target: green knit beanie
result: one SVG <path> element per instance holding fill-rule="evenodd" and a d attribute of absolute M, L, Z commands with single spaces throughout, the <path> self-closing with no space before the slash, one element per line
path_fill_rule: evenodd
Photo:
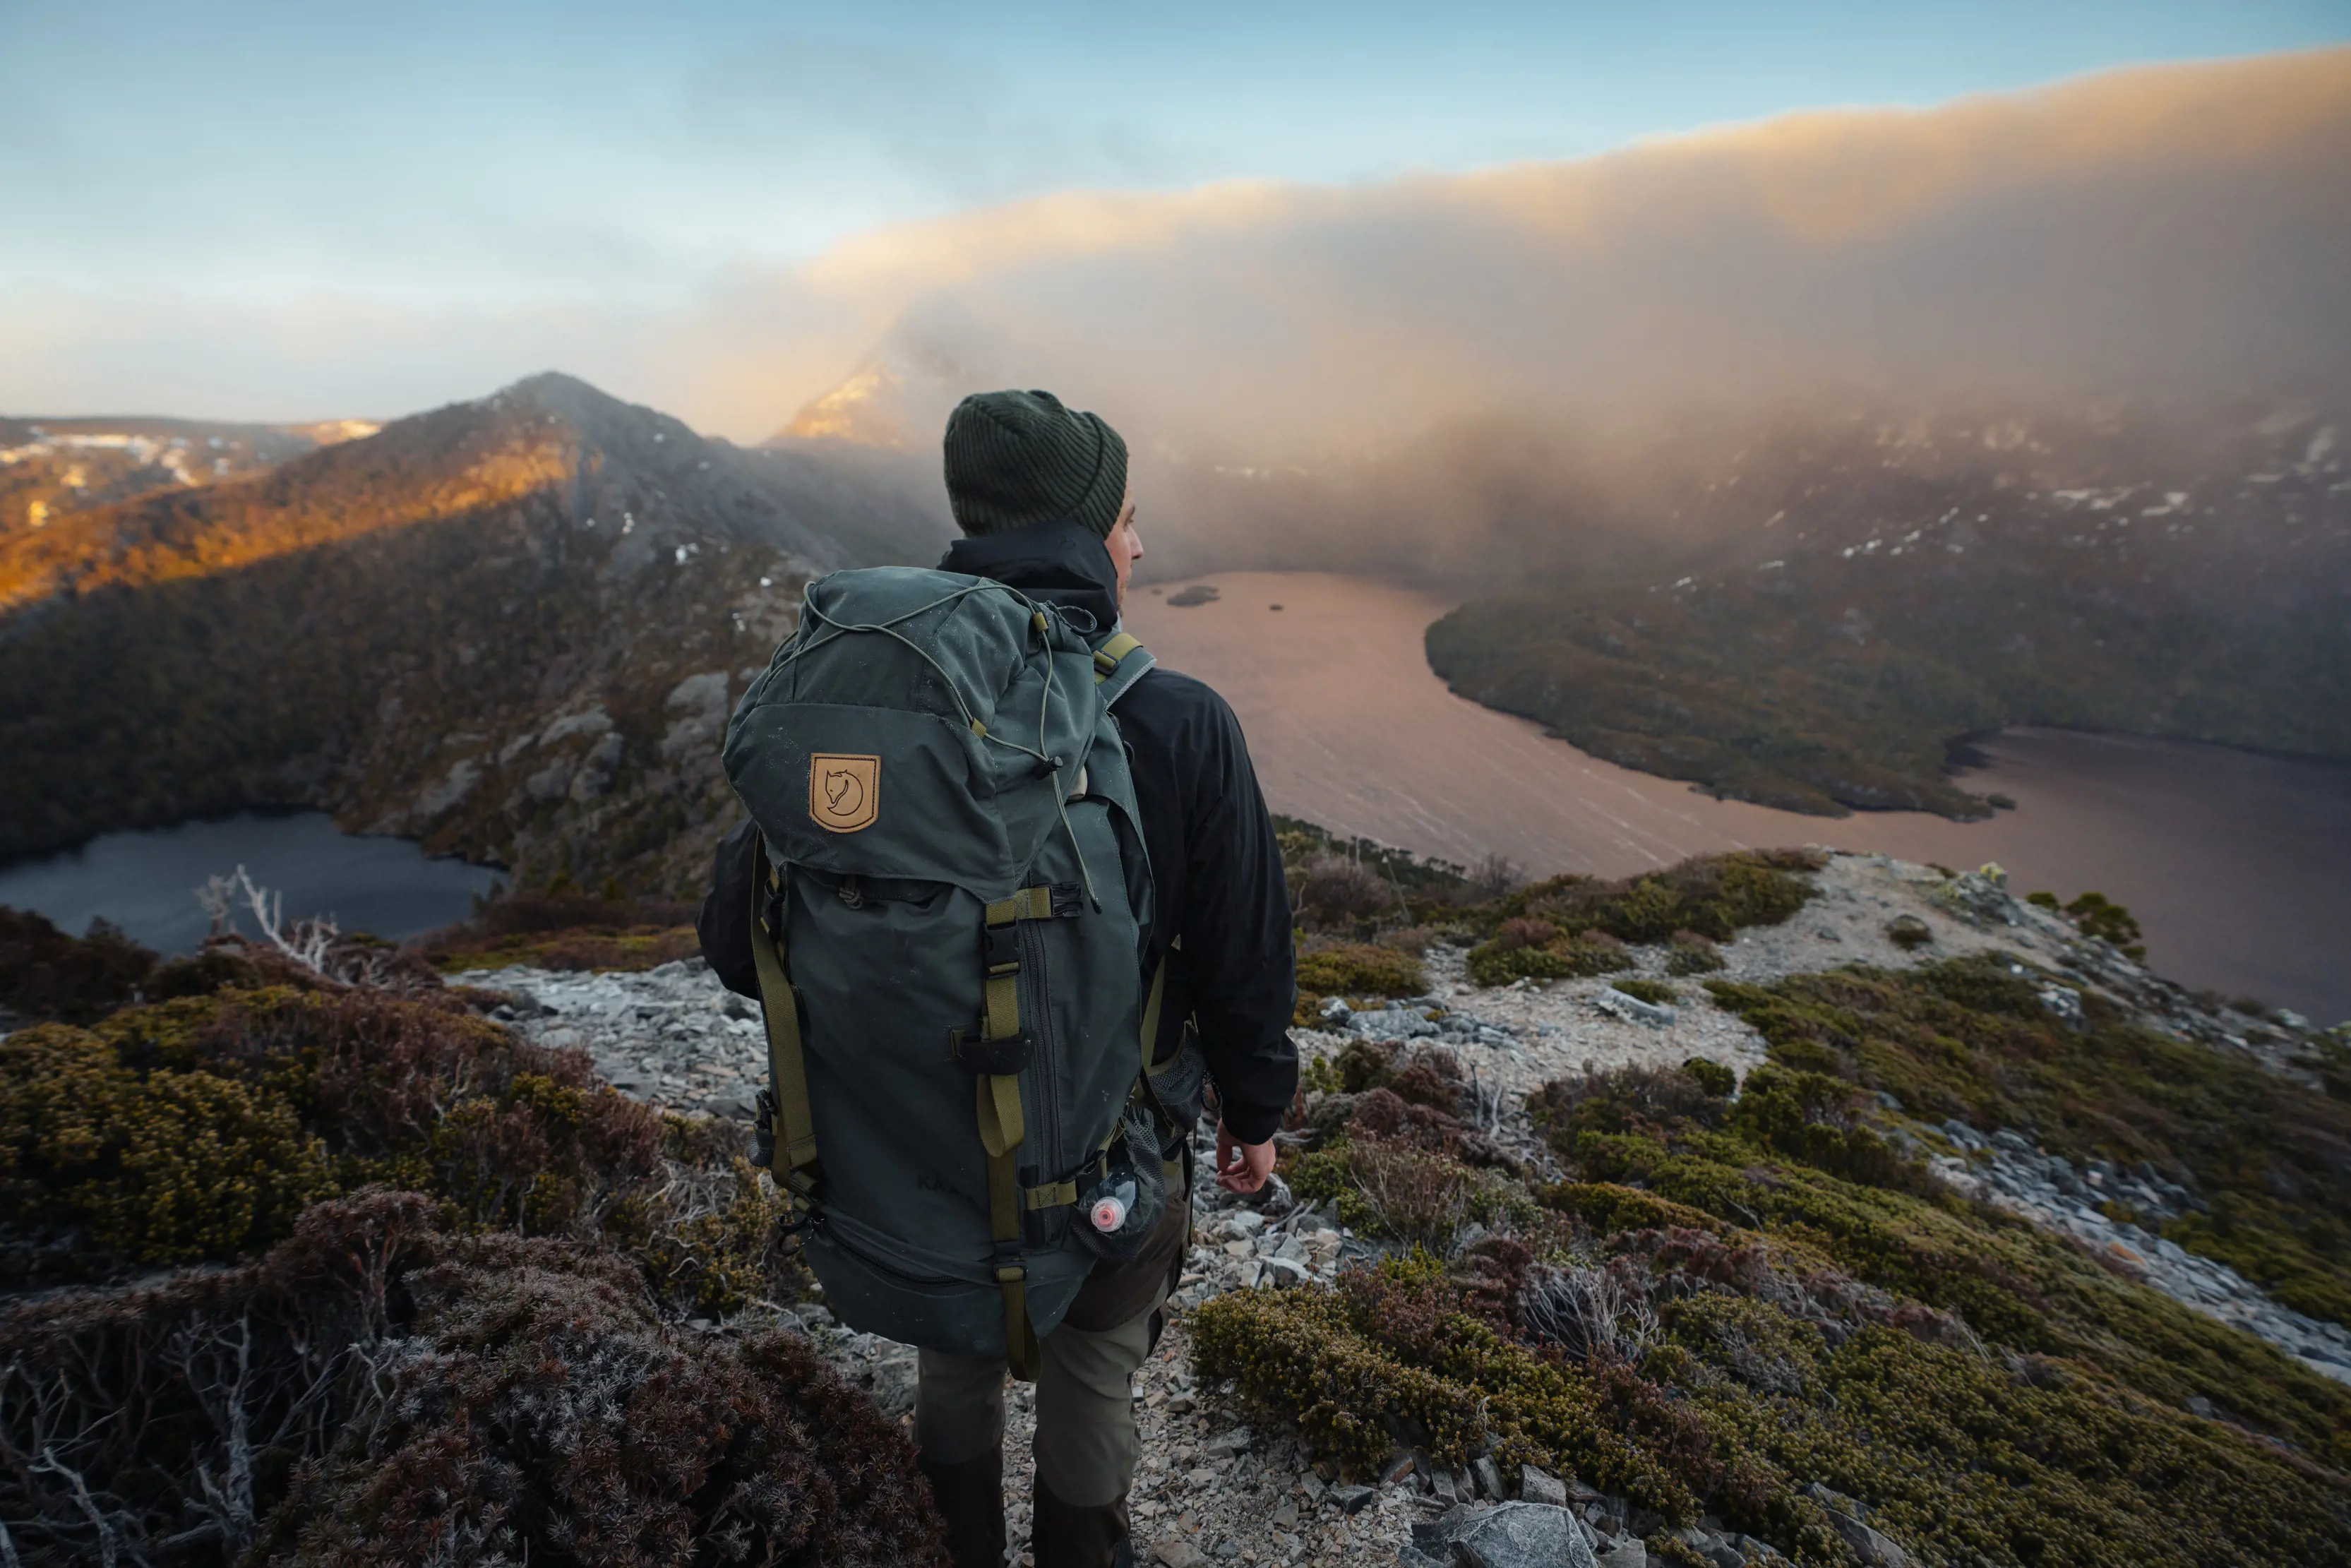
<path fill-rule="evenodd" d="M 1070 519 L 1107 538 L 1117 520 L 1124 497 L 1128 455 L 1124 440 L 1097 414 L 1068 409 L 1050 392 L 1003 391 L 971 394 L 950 415 L 944 438 L 945 476 L 953 516 L 967 536 L 985 536 L 1054 520 Z"/>

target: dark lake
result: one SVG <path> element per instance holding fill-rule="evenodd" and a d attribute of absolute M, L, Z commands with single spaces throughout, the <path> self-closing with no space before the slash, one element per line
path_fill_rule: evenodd
<path fill-rule="evenodd" d="M 250 814 L 162 829 L 107 834 L 73 852 L 0 868 L 0 904 L 40 912 L 64 930 L 79 935 L 93 916 L 103 916 L 160 953 L 193 952 L 206 934 L 207 923 L 193 894 L 214 873 L 229 874 L 241 863 L 257 884 L 282 894 L 286 920 L 331 915 L 343 929 L 399 940 L 467 917 L 475 894 L 487 893 L 501 873 L 455 860 L 428 858 L 409 840 L 341 834 L 326 813 Z M 249 915 L 239 924 L 247 936 L 255 934 Z"/>
<path fill-rule="evenodd" d="M 1499 852 L 1531 872 L 1625 875 L 1710 850 L 1814 843 L 1964 868 L 1999 861 L 2018 891 L 2102 892 L 2127 905 L 2144 925 L 2151 967 L 2179 982 L 2293 1008 L 2325 1024 L 2351 1018 L 2351 767 L 2272 758 L 2219 747 L 2066 732 L 2012 731 L 1982 743 L 1989 765 L 1966 778 L 1969 789 L 2013 796 L 2019 809 L 1967 825 L 1924 813 L 1866 813 L 1830 820 L 1707 798 L 1681 783 L 1618 768 L 1545 736 L 1538 727 L 1454 696 L 1427 667 L 1421 637 L 1449 600 L 1333 574 L 1230 574 L 1210 578 L 1220 594 L 1176 606 L 1183 583 L 1134 596 L 1127 619 L 1164 663 L 1217 685 L 1238 712 L 1273 810 L 1465 864 Z"/>

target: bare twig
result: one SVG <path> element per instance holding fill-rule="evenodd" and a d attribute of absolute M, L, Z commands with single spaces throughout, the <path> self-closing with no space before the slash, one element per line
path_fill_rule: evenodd
<path fill-rule="evenodd" d="M 1646 1291 L 1626 1273 L 1621 1263 L 1611 1266 L 1540 1266 L 1529 1270 L 1521 1308 L 1529 1330 L 1540 1339 L 1559 1344 L 1574 1360 L 1632 1363 L 1661 1333 L 1661 1322 Z"/>
<path fill-rule="evenodd" d="M 236 935 L 235 907 L 240 904 L 251 914 L 260 936 L 282 954 L 315 973 L 327 974 L 330 950 L 340 933 L 332 916 L 316 916 L 297 922 L 289 930 L 283 922 L 283 893 L 274 893 L 256 883 L 241 862 L 231 876 L 213 875 L 193 894 L 209 919 L 211 938 Z M 381 960 L 373 960 L 360 967 L 371 970 L 370 978 L 381 978 Z"/>
<path fill-rule="evenodd" d="M 224 1376 L 208 1364 L 209 1357 L 230 1339 L 226 1328 L 213 1324 L 200 1335 L 193 1328 L 183 1335 L 181 1348 L 189 1383 L 222 1437 L 224 1455 L 220 1479 L 200 1462 L 194 1475 L 204 1495 L 202 1506 L 217 1523 L 225 1556 L 234 1562 L 250 1543 L 256 1524 L 253 1480 L 253 1457 L 247 1393 L 251 1374 L 252 1327 L 249 1309 L 239 1317 L 234 1342 L 234 1368 Z"/>
<path fill-rule="evenodd" d="M 113 1521 L 96 1505 L 80 1472 L 57 1461 L 51 1448 L 44 1448 L 41 1456 L 31 1468 L 37 1471 L 57 1474 L 70 1485 L 78 1507 L 89 1521 L 97 1533 L 101 1568 L 116 1568 L 120 1552 L 119 1539 Z"/>

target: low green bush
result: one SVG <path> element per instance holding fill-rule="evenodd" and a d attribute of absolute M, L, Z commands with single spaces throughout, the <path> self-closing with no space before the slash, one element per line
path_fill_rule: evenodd
<path fill-rule="evenodd" d="M 1571 874 L 1520 888 L 1477 912 L 1491 929 L 1511 917 L 1548 921 L 1563 930 L 1598 929 L 1631 944 L 1667 943 L 1685 931 L 1716 942 L 1729 940 L 1740 927 L 1781 923 L 1796 914 L 1813 894 L 1801 873 L 1820 870 L 1826 860 L 1812 851 L 1746 851 L 1694 857 L 1660 872 L 1614 881 Z"/>
<path fill-rule="evenodd" d="M 1571 1470 L 1668 1525 L 1708 1512 L 1806 1564 L 1855 1564 L 1855 1552 L 1808 1490 L 1815 1484 L 1858 1500 L 1877 1528 L 1922 1562 L 2039 1568 L 2351 1561 L 2344 1464 L 2351 1456 L 2351 1395 L 2251 1336 L 2121 1277 L 2059 1239 L 1941 1191 L 1874 1126 L 1876 1100 L 1840 1075 L 1769 1065 L 1738 1084 L 1717 1063 L 1625 1070 L 1547 1083 L 1529 1108 L 1575 1179 L 1539 1189 L 1548 1225 L 1505 1204 L 1486 1239 L 1445 1263 L 1440 1243 L 1343 1276 L 1337 1288 L 1229 1293 L 1194 1315 L 1195 1354 L 1207 1376 L 1229 1377 L 1343 1467 L 1364 1472 L 1404 1446 L 1454 1465 L 1477 1453 Z M 1358 1176 L 1370 1143 L 1350 1138 L 1295 1163 L 1301 1197 L 1333 1197 L 1367 1233 L 1383 1233 Z M 1423 1191 L 1459 1194 L 1476 1173 L 1415 1148 L 1408 1163 Z M 1970 993 L 2001 1006 L 2016 999 L 1995 985 Z"/>
<path fill-rule="evenodd" d="M 1646 1002 L 1661 1005 L 1671 1005 L 1680 1001 L 1679 994 L 1672 986 L 1661 981 L 1637 977 L 1615 979 L 1611 982 L 1612 988 Z"/>
<path fill-rule="evenodd" d="M 2061 904 L 2054 893 L 2038 892 L 2027 894 L 2027 902 L 2067 916 L 2085 935 L 2107 941 L 2135 961 L 2144 961 L 2146 955 L 2141 926 L 2126 907 L 2095 891 L 2085 892 L 2071 902 Z M 2262 1009 L 2246 1009 L 2258 1014 Z"/>
<path fill-rule="evenodd" d="M 1632 967 L 1632 961 L 1621 940 L 1596 930 L 1554 939 L 1542 946 L 1512 946 L 1491 940 L 1472 949 L 1468 957 L 1468 973 L 1475 983 L 1488 987 L 1503 985 L 1519 978 L 1554 979 L 1593 977 Z"/>
<path fill-rule="evenodd" d="M 1524 1188 L 1506 1176 L 1474 1167 L 1406 1135 L 1343 1137 L 1298 1159 L 1286 1176 L 1294 1193 L 1308 1202 L 1335 1201 L 1342 1222 L 1364 1233 L 1425 1248 L 1440 1256 L 1450 1254 L 1459 1232 L 1472 1221 L 1489 1227 L 1532 1220 L 1538 1207 Z"/>
<path fill-rule="evenodd" d="M 257 1249 L 287 1235 L 303 1207 L 337 1190 L 324 1142 L 303 1127 L 290 1103 L 266 1087 L 197 1071 L 131 1071 L 105 1040 L 89 1032 L 53 1023 L 17 1031 L 0 1040 L 0 1192 L 6 1195 L 19 1244 L 43 1228 L 81 1231 L 96 1252 L 150 1266 L 231 1258 Z M 37 1251 L 12 1259 L 19 1269 L 32 1269 Z"/>
<path fill-rule="evenodd" d="M 1932 1124 L 1957 1117 L 1983 1132 L 2021 1128 L 2053 1155 L 2133 1166 L 2144 1162 L 2203 1196 L 2209 1209 L 2163 1224 L 2172 1239 L 2236 1267 L 2300 1311 L 2351 1326 L 2351 1112 L 2344 1099 L 2305 1088 L 2251 1060 L 2133 1025 L 2093 993 L 2085 996 L 2086 1028 L 2072 1028 L 2040 1000 L 2049 977 L 1980 954 L 1898 973 L 1857 968 L 1788 978 L 1765 987 L 1708 982 L 1714 998 L 1762 1032 L 1775 1064 L 1838 1077 L 1865 1092 L 1893 1095 L 1907 1114 Z"/>
<path fill-rule="evenodd" d="M 513 894 L 480 901 L 472 919 L 415 938 L 408 948 L 443 973 L 525 966 L 557 970 L 643 970 L 697 955 L 700 947 L 693 925 L 695 907 L 689 904 L 627 898 L 612 884 L 601 898 L 570 891 Z"/>
<path fill-rule="evenodd" d="M 1296 960 L 1297 999 L 1293 1021 L 1301 1027 L 1318 1027 L 1320 1007 L 1331 996 L 1351 999 L 1406 998 L 1425 994 L 1428 986 L 1421 961 L 1412 954 L 1394 948 L 1356 943 L 1319 943 L 1301 951 Z"/>
<path fill-rule="evenodd" d="M 24 1285 L 99 1278 L 121 1268 L 246 1258 L 288 1235 L 305 1205 L 374 1184 L 431 1192 L 455 1225 L 531 1235 L 611 1238 L 631 1251 L 658 1295 L 714 1314 L 795 1291 L 799 1273 L 782 1250 L 785 1200 L 741 1164 L 741 1135 L 723 1124 L 666 1118 L 595 1080 L 585 1053 L 541 1049 L 431 989 L 406 998 L 361 989 L 270 987 L 187 997 L 116 1012 L 86 1031 L 46 1024 L 0 1039 L 0 1191 L 11 1218 L 0 1221 L 0 1279 Z"/>
<path fill-rule="evenodd" d="M 1678 930 L 1669 938 L 1667 963 L 1667 973 L 1677 976 L 1689 976 L 1719 971 L 1727 967 L 1727 962 L 1713 941 L 1693 931 Z"/>
<path fill-rule="evenodd" d="M 1719 1234 L 1745 1229 L 1806 1250 L 1864 1282 L 1959 1316 L 1978 1336 L 2024 1353 L 2067 1357 L 2136 1394 L 2179 1408 L 2196 1397 L 2233 1412 L 2247 1425 L 2339 1465 L 2351 1459 L 2351 1395 L 2267 1344 L 2105 1269 L 2077 1248 L 2000 1212 L 1971 1205 L 1920 1181 L 1917 1169 L 1882 1155 L 1883 1139 L 1844 1123 L 1836 1093 L 1803 1075 L 1767 1067 L 1750 1073 L 1737 1106 L 1717 1126 L 1660 1106 L 1652 1074 L 1606 1074 L 1546 1088 L 1545 1133 L 1578 1179 L 1543 1191 L 1545 1202 L 1606 1223 L 1656 1201 L 1699 1212 Z M 1807 1162 L 1823 1157 L 1843 1176 Z M 1612 1196 L 1636 1187 L 1640 1201 Z"/>
<path fill-rule="evenodd" d="M 1669 944 L 1668 968 L 1677 974 L 1707 972 L 1723 967 L 1713 944 L 1730 939 L 1741 926 L 1783 922 L 1802 908 L 1813 891 L 1801 873 L 1819 869 L 1825 862 L 1814 852 L 1775 851 L 1698 856 L 1661 872 L 1615 882 L 1572 874 L 1529 885 L 1464 913 L 1461 919 L 1486 937 L 1469 955 L 1470 976 L 1479 985 L 1502 985 L 1522 977 L 1542 979 L 1590 977 L 1632 967 L 1623 944 Z"/>

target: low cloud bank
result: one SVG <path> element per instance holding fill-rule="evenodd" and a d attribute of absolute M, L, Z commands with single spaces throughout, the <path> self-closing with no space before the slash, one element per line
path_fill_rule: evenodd
<path fill-rule="evenodd" d="M 1835 110 L 1645 144 L 1589 160 L 1333 189 L 1244 183 L 1165 195 L 1075 193 L 874 232 L 796 269 L 734 276 L 687 311 L 622 313 L 580 304 L 527 313 L 427 317 L 332 299 L 266 309 L 0 290 L 0 404 L 40 413 L 131 405 L 268 416 L 399 413 L 554 364 L 743 441 L 791 422 L 804 434 L 926 448 L 954 397 L 977 385 L 1050 385 L 1126 429 L 1145 467 L 1264 487 L 1336 472 L 1395 474 L 1397 453 L 1450 451 L 1456 458 L 1414 465 L 1426 506 L 1489 517 L 1524 476 L 1573 468 L 1562 443 L 1667 412 L 1733 413 L 1870 397 L 2060 407 L 2118 394 L 2180 404 L 2287 391 L 2334 397 L 2351 383 L 2351 49 L 2123 71 L 1923 111 Z"/>

